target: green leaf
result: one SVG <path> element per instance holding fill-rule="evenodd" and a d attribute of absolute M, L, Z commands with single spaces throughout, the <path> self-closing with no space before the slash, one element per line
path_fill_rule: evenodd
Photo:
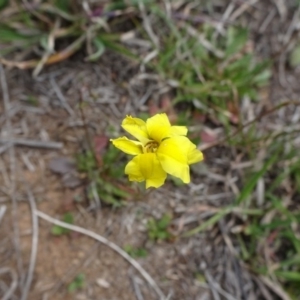
<path fill-rule="evenodd" d="M 226 56 L 229 56 L 236 53 L 246 44 L 248 37 L 248 30 L 243 28 L 239 28 L 229 27 L 228 31 L 227 32 L 227 41 L 226 50 L 225 52 Z"/>
<path fill-rule="evenodd" d="M 97 50 L 96 52 L 90 55 L 85 59 L 88 61 L 96 61 L 101 57 L 105 50 L 105 47 L 101 40 L 99 38 L 95 38 L 93 41 L 94 44 Z"/>
<path fill-rule="evenodd" d="M 269 79 L 270 79 L 272 74 L 270 70 L 268 69 L 264 70 L 259 74 L 257 75 L 253 78 L 253 83 L 255 83 L 259 86 L 262 86 L 267 84 Z"/>
<path fill-rule="evenodd" d="M 71 282 L 68 287 L 68 292 L 72 293 L 73 292 L 77 289 L 77 285 L 76 282 Z"/>
<path fill-rule="evenodd" d="M 119 150 L 110 143 L 108 149 L 103 156 L 103 160 L 105 164 L 105 165 L 109 165 L 115 162 L 116 159 L 120 152 L 119 151 Z"/>
<path fill-rule="evenodd" d="M 283 267 L 288 267 L 296 265 L 300 266 L 300 256 L 298 255 L 295 256 L 287 260 L 280 262 L 280 266 Z"/>
<path fill-rule="evenodd" d="M 266 161 L 261 169 L 254 174 L 252 176 L 248 181 L 238 197 L 237 196 L 236 203 L 239 204 L 248 198 L 252 193 L 259 179 L 264 176 L 265 172 L 266 173 L 270 166 L 271 166 L 275 163 L 278 158 L 279 151 L 276 151 L 271 157 L 268 161 Z"/>
<path fill-rule="evenodd" d="M 281 185 L 281 184 L 289 175 L 294 173 L 295 172 L 299 172 L 300 168 L 300 159 L 296 161 L 291 165 L 291 166 L 282 172 L 280 172 L 278 176 L 274 179 L 272 181 L 268 189 L 269 192 L 272 192 Z M 297 157 L 298 153 L 292 153 L 292 157 Z"/>
<path fill-rule="evenodd" d="M 9 1 L 7 0 L 0 0 L 0 10 L 1 10 L 6 7 Z"/>
<path fill-rule="evenodd" d="M 289 58 L 289 62 L 290 66 L 294 67 L 294 68 L 298 66 L 300 63 L 300 44 L 298 45 L 294 48 L 290 54 Z"/>
<path fill-rule="evenodd" d="M 0 36 L 1 42 L 12 42 L 21 40 L 23 41 L 27 40 L 28 37 L 25 36 L 19 33 L 14 29 L 9 27 L 9 26 L 2 24 L 0 24 Z"/>
<path fill-rule="evenodd" d="M 93 153 L 91 152 L 93 151 L 86 151 L 85 153 L 81 153 L 76 156 L 77 167 L 80 172 L 89 172 L 96 169 L 97 165 L 97 163 Z"/>
<path fill-rule="evenodd" d="M 74 218 L 72 213 L 68 212 L 69 213 L 64 214 L 63 220 L 65 223 L 72 224 L 74 223 Z"/>
<path fill-rule="evenodd" d="M 71 5 L 71 1 L 69 0 L 55 0 L 54 5 L 61 10 L 65 12 L 69 12 L 69 10 Z"/>
<path fill-rule="evenodd" d="M 125 204 L 125 202 L 118 199 L 112 195 L 111 195 L 107 193 L 102 194 L 104 193 L 100 194 L 101 199 L 107 204 L 109 204 L 113 206 L 114 208 L 118 208 L 124 206 Z"/>
<path fill-rule="evenodd" d="M 74 279 L 68 286 L 68 292 L 72 293 L 73 292 L 84 287 L 85 274 L 81 273 L 77 275 Z"/>
<path fill-rule="evenodd" d="M 279 277 L 280 277 L 285 280 L 290 281 L 295 281 L 300 282 L 300 274 L 299 272 L 285 271 L 275 271 L 275 274 Z"/>
<path fill-rule="evenodd" d="M 168 227 L 171 221 L 171 216 L 166 214 L 161 219 L 157 220 L 153 219 L 155 218 L 150 218 L 147 223 L 148 233 L 149 238 L 153 240 L 165 240 L 171 237 L 171 235 L 168 231 Z"/>
<path fill-rule="evenodd" d="M 232 79 L 232 74 L 238 77 L 239 78 L 241 74 L 239 73 L 242 72 L 246 72 L 246 74 L 248 74 L 249 66 L 250 66 L 253 59 L 253 56 L 249 54 L 245 55 L 241 58 L 233 62 L 226 67 L 225 71 L 226 76 Z"/>
<path fill-rule="evenodd" d="M 123 166 L 119 166 L 116 168 L 110 168 L 109 170 L 109 174 L 111 177 L 116 179 L 121 178 L 125 175 L 124 174 L 125 165 L 121 165 Z"/>
<path fill-rule="evenodd" d="M 188 237 L 203 231 L 209 227 L 214 225 L 215 224 L 226 215 L 232 211 L 233 209 L 233 207 L 231 206 L 221 210 L 209 219 L 199 226 L 185 233 L 184 234 L 185 237 Z"/>
<path fill-rule="evenodd" d="M 50 51 L 48 44 L 48 36 L 46 35 L 42 35 L 44 36 L 41 36 L 40 40 L 40 44 L 44 50 L 48 51 L 49 49 Z"/>
<path fill-rule="evenodd" d="M 106 7 L 105 5 L 105 10 L 107 11 L 118 10 L 122 10 L 127 8 L 130 6 L 136 6 L 141 2 L 147 5 L 153 4 L 153 0 L 127 0 L 129 1 L 121 0 L 116 0 L 112 1 L 108 1 Z"/>
<path fill-rule="evenodd" d="M 164 230 L 162 229 L 166 229 L 170 223 L 171 219 L 172 219 L 171 216 L 166 214 L 167 215 L 165 215 L 159 220 L 157 224 L 158 224 L 158 228 Z"/>
<path fill-rule="evenodd" d="M 114 37 L 112 38 L 108 36 L 100 35 L 98 37 L 99 41 L 101 41 L 105 47 L 115 51 L 116 52 L 134 60 L 138 62 L 139 58 L 125 47 L 119 43 L 115 41 L 114 42 Z"/>
<path fill-rule="evenodd" d="M 134 258 L 143 258 L 147 256 L 148 254 L 146 250 L 147 249 L 141 248 L 134 248 L 133 246 L 129 245 L 125 245 L 124 247 L 124 251 L 128 253 L 128 254 Z"/>
<path fill-rule="evenodd" d="M 243 260 L 248 260 L 250 258 L 250 254 L 248 250 L 248 248 L 245 243 L 243 239 L 240 234 L 237 234 L 237 239 L 238 239 L 241 252 L 241 253 Z"/>
<path fill-rule="evenodd" d="M 111 194 L 122 198 L 123 197 L 129 196 L 128 195 L 128 193 L 124 191 L 107 181 L 106 181 L 104 182 L 103 183 L 103 187 L 102 185 L 103 190 L 107 191 L 106 192 Z"/>
<path fill-rule="evenodd" d="M 172 176 L 170 176 L 169 179 L 173 182 L 175 186 L 179 187 L 185 185 L 183 181 L 179 178 Z"/>
<path fill-rule="evenodd" d="M 45 12 L 57 15 L 71 22 L 75 22 L 79 20 L 80 20 L 80 16 L 70 13 L 65 10 L 62 4 L 62 9 L 57 6 L 49 5 L 43 5 L 45 6 L 41 6 L 38 8 L 42 11 L 46 11 Z M 61 0 L 58 1 L 61 2 Z"/>
<path fill-rule="evenodd" d="M 69 233 L 70 230 L 61 226 L 57 225 L 54 225 L 51 229 L 51 233 L 54 235 L 58 236 Z M 73 224 L 74 220 L 73 215 L 69 212 L 64 215 L 63 220 L 64 222 L 69 224 Z"/>
<path fill-rule="evenodd" d="M 60 236 L 61 235 L 65 233 L 65 228 L 62 227 L 57 225 L 54 225 L 51 229 L 51 233 L 54 235 Z"/>

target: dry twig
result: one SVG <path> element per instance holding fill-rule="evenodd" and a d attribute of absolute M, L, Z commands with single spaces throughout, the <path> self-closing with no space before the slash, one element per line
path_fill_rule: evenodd
<path fill-rule="evenodd" d="M 37 216 L 49 222 L 54 224 L 76 232 L 83 234 L 92 238 L 107 246 L 116 252 L 120 255 L 132 265 L 144 278 L 154 290 L 157 294 L 161 300 L 167 299 L 161 290 L 153 279 L 141 266 L 138 262 L 131 257 L 123 250 L 118 246 L 105 238 L 91 231 L 75 225 L 68 224 L 64 222 L 58 220 L 40 211 L 36 210 L 35 213 Z"/>
<path fill-rule="evenodd" d="M 5 205 L 1 205 L 0 208 L 0 224 L 1 222 L 3 217 L 4 217 L 7 207 Z"/>
<path fill-rule="evenodd" d="M 143 20 L 143 24 L 145 29 L 154 45 L 155 45 L 156 49 L 160 48 L 159 47 L 159 40 L 157 36 L 155 34 L 152 28 L 150 19 L 149 18 L 146 13 L 145 7 L 142 1 L 139 1 L 139 7 Z"/>
<path fill-rule="evenodd" d="M 38 218 L 36 214 L 35 215 L 36 207 L 35 200 L 33 195 L 28 186 L 27 187 L 27 193 L 31 211 L 32 223 L 32 240 L 31 253 L 27 276 L 22 293 L 21 300 L 26 300 L 28 296 L 29 290 L 32 282 L 33 274 L 36 263 L 37 252 L 38 246 Z"/>
<path fill-rule="evenodd" d="M 257 0 L 249 0 L 242 4 L 239 8 L 235 10 L 233 14 L 231 15 L 229 19 L 231 22 L 235 20 L 246 11 L 252 6 L 259 1 Z"/>
<path fill-rule="evenodd" d="M 9 273 L 11 274 L 12 282 L 9 288 L 4 295 L 3 294 L 2 300 L 10 300 L 13 295 L 17 287 L 18 283 L 18 279 L 17 275 L 15 271 L 9 268 L 8 268 L 5 267 L 0 269 L 0 275 L 2 274 Z"/>
<path fill-rule="evenodd" d="M 139 281 L 141 281 L 140 279 L 132 274 L 130 275 L 132 276 L 130 276 L 134 292 L 137 299 L 138 300 L 144 300 L 144 298 L 141 291 L 139 287 Z"/>
<path fill-rule="evenodd" d="M 15 154 L 15 150 L 12 144 L 9 150 L 10 168 L 10 186 L 9 195 L 11 199 L 12 203 L 12 210 L 13 230 L 14 244 L 16 252 L 17 259 L 17 264 L 20 277 L 20 284 L 22 287 L 24 278 L 23 277 L 23 264 L 20 247 L 20 239 L 19 228 L 17 223 L 18 217 L 18 207 L 15 192 L 16 185 L 15 182 L 15 171 L 16 167 Z M 6 79 L 5 72 L 1 64 L 0 65 L 0 79 L 4 105 L 4 109 L 6 113 L 10 110 L 10 102 L 7 83 Z M 12 129 L 11 119 L 10 119 L 9 114 L 6 120 L 6 125 L 7 131 L 11 137 L 13 136 Z"/>
<path fill-rule="evenodd" d="M 291 299 L 287 293 L 282 289 L 279 283 L 274 284 L 270 279 L 264 276 L 259 276 L 259 279 L 271 290 L 284 300 L 291 300 Z"/>
<path fill-rule="evenodd" d="M 62 93 L 54 78 L 55 77 L 51 77 L 50 82 L 56 94 L 56 95 L 61 102 L 62 105 L 69 114 L 69 115 L 73 116 L 74 115 L 74 111 L 73 110 L 68 103 L 66 99 Z"/>
<path fill-rule="evenodd" d="M 58 142 L 51 142 L 32 140 L 27 139 L 9 138 L 0 138 L 0 144 L 6 144 L 7 146 L 8 147 L 13 145 L 16 146 L 22 146 L 36 148 L 50 149 L 57 150 L 62 148 L 63 146 L 63 144 Z"/>
<path fill-rule="evenodd" d="M 205 276 L 208 282 L 208 285 L 204 283 L 202 283 L 200 284 L 204 287 L 210 287 L 210 289 L 212 292 L 214 299 L 221 299 L 217 292 L 221 294 L 223 296 L 228 300 L 236 300 L 234 297 L 220 287 L 220 286 L 212 277 L 210 273 L 206 270 L 205 272 Z"/>

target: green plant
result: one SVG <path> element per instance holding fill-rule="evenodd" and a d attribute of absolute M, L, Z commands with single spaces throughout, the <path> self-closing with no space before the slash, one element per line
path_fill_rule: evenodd
<path fill-rule="evenodd" d="M 71 231 L 70 230 L 65 228 L 58 225 L 54 225 L 51 230 L 51 233 L 54 235 L 58 236 L 62 235 L 67 234 Z M 73 224 L 74 222 L 74 218 L 72 213 L 68 212 L 69 213 L 64 214 L 63 218 L 63 222 L 67 223 L 68 224 Z"/>
<path fill-rule="evenodd" d="M 295 202 L 285 200 L 284 193 L 284 187 L 287 181 L 292 187 L 289 197 L 297 198 L 300 186 L 299 181 L 300 160 L 297 150 L 293 150 L 288 152 L 282 147 L 282 141 L 274 139 L 268 150 L 269 156 L 262 164 L 259 170 L 255 170 L 245 175 L 243 188 L 236 200 L 232 205 L 222 208 L 214 215 L 197 227 L 185 233 L 184 236 L 188 237 L 208 229 L 212 226 L 216 225 L 221 219 L 238 221 L 239 225 L 242 223 L 241 230 L 231 235 L 231 238 L 237 241 L 239 257 L 248 267 L 254 273 L 273 278 L 288 292 L 292 299 L 298 299 L 300 278 L 300 239 L 297 227 L 300 222 L 300 206 Z M 259 206 L 255 200 L 256 188 L 260 180 L 270 183 L 266 185 L 264 201 Z M 287 166 L 284 170 L 277 167 L 283 164 Z"/>
<path fill-rule="evenodd" d="M 78 171 L 87 173 L 92 172 L 97 168 L 97 162 L 94 153 L 91 151 L 89 150 L 82 153 L 77 154 L 76 157 L 77 167 Z"/>
<path fill-rule="evenodd" d="M 147 256 L 148 254 L 146 249 L 142 248 L 134 248 L 133 246 L 129 245 L 125 245 L 124 247 L 124 251 L 128 253 L 128 254 L 134 258 L 143 258 Z"/>
<path fill-rule="evenodd" d="M 85 277 L 86 276 L 82 273 L 78 274 L 68 286 L 68 292 L 71 293 L 75 292 L 76 290 L 81 289 L 84 287 Z"/>
<path fill-rule="evenodd" d="M 121 153 L 111 145 L 109 145 L 102 157 L 98 157 L 98 160 L 101 160 L 101 165 L 97 160 L 96 155 L 91 151 L 87 151 L 76 155 L 77 167 L 80 172 L 86 173 L 90 183 L 87 190 L 87 195 L 90 200 L 94 199 L 95 193 L 99 196 L 100 200 L 115 207 L 119 207 L 124 204 L 123 199 L 127 197 L 128 193 L 125 188 L 121 189 L 124 185 L 122 183 L 123 172 L 125 164 L 121 159 L 117 159 Z"/>
<path fill-rule="evenodd" d="M 153 6 L 152 11 L 156 15 L 162 27 L 167 27 L 160 37 L 161 47 L 156 61 L 150 64 L 163 78 L 175 82 L 176 96 L 173 103 L 188 102 L 193 103 L 196 107 L 205 113 L 215 115 L 220 122 L 227 124 L 229 120 L 235 123 L 239 122 L 238 103 L 243 96 L 247 96 L 254 101 L 258 99 L 257 89 L 262 86 L 267 84 L 271 74 L 269 68 L 269 63 L 265 61 L 259 62 L 255 56 L 248 37 L 248 30 L 244 28 L 229 26 L 224 35 L 215 35 L 215 29 L 207 24 L 198 29 L 191 26 L 187 23 L 184 23 L 179 26 L 171 20 L 159 9 Z"/>
<path fill-rule="evenodd" d="M 103 8 L 102 22 L 96 22 L 95 19 L 99 19 L 97 12 L 94 17 L 94 7 L 91 7 L 91 12 L 87 13 L 81 5 L 77 5 L 70 0 L 63 1 L 49 0 L 34 4 L 29 3 L 25 4 L 21 1 L 0 1 L 0 28 L 1 44 L 0 57 L 20 51 L 27 51 L 34 59 L 26 60 L 21 62 L 2 60 L 3 63 L 11 66 L 15 66 L 23 69 L 30 68 L 35 68 L 35 74 L 38 74 L 43 65 L 52 64 L 67 59 L 79 50 L 86 46 L 87 51 L 86 56 L 86 61 L 96 61 L 104 52 L 108 48 L 128 56 L 133 57 L 135 56 L 120 43 L 120 34 L 115 34 L 107 33 L 107 27 L 105 15 L 111 12 L 115 9 L 114 5 L 106 4 Z"/>
<path fill-rule="evenodd" d="M 256 217 L 251 219 L 246 227 L 244 232 L 241 236 L 240 241 L 246 250 L 243 255 L 255 272 L 270 276 L 275 276 L 279 283 L 280 281 L 293 299 L 298 299 L 300 278 L 300 239 L 297 230 L 297 225 L 300 221 L 300 207 L 295 203 L 289 203 L 279 194 L 283 194 L 284 181 L 288 181 L 292 183 L 293 187 L 292 198 L 296 197 L 300 186 L 297 178 L 299 175 L 300 160 L 296 151 L 292 151 L 288 154 L 280 153 L 281 157 L 278 157 L 276 163 L 286 161 L 284 162 L 294 161 L 282 172 L 275 171 L 275 162 L 272 170 L 276 175 L 267 189 L 265 194 L 266 210 Z M 262 254 L 259 249 L 268 249 L 268 261 L 265 261 Z"/>
<path fill-rule="evenodd" d="M 148 235 L 150 239 L 155 241 L 160 240 L 166 240 L 171 238 L 172 236 L 170 232 L 169 233 L 168 228 L 172 219 L 171 215 L 165 214 L 162 218 L 157 220 L 153 218 L 150 218 L 147 223 Z"/>

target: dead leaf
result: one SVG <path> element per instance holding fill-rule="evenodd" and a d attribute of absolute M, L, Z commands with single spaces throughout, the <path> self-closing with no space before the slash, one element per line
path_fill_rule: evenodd
<path fill-rule="evenodd" d="M 200 134 L 201 140 L 204 143 L 212 143 L 217 141 L 217 134 L 212 130 L 205 128 L 207 129 L 202 130 Z"/>
<path fill-rule="evenodd" d="M 204 114 L 198 111 L 194 111 L 192 115 L 193 119 L 194 120 L 198 122 L 203 123 L 205 122 L 207 118 L 206 114 Z"/>
<path fill-rule="evenodd" d="M 106 288 L 106 289 L 110 287 L 110 283 L 106 280 L 102 278 L 98 278 L 96 281 L 97 284 L 101 287 Z"/>
<path fill-rule="evenodd" d="M 74 161 L 70 158 L 66 157 L 56 157 L 49 161 L 49 163 L 48 166 L 51 171 L 58 174 L 64 174 L 69 173 L 77 169 Z"/>
<path fill-rule="evenodd" d="M 103 162 L 102 160 L 102 156 L 105 151 L 106 147 L 107 148 L 109 141 L 108 137 L 104 135 L 97 135 L 93 138 L 94 146 L 94 151 L 98 165 L 98 166 L 102 166 Z"/>
<path fill-rule="evenodd" d="M 161 110 L 167 114 L 169 118 L 171 123 L 175 123 L 177 120 L 177 115 L 172 104 L 172 100 L 170 94 L 164 94 L 161 99 Z"/>
<path fill-rule="evenodd" d="M 149 114 L 152 116 L 160 112 L 160 109 L 156 103 L 152 100 L 151 100 L 147 103 L 149 103 L 148 106 Z"/>
<path fill-rule="evenodd" d="M 103 154 L 109 142 L 109 138 L 107 136 L 103 135 L 96 135 L 94 138 L 94 148 L 96 153 L 99 154 Z"/>
<path fill-rule="evenodd" d="M 149 114 L 152 116 L 159 113 L 166 113 L 171 123 L 175 123 L 177 119 L 177 115 L 175 111 L 173 106 L 172 101 L 170 94 L 165 94 L 161 97 L 159 105 L 158 103 L 152 100 L 148 101 L 148 106 Z"/>
<path fill-rule="evenodd" d="M 49 169 L 54 173 L 62 175 L 62 183 L 63 183 L 65 187 L 72 188 L 78 187 L 81 183 L 82 182 L 77 171 L 75 162 L 71 158 L 65 157 L 57 157 L 50 160 L 50 161 L 48 165 Z"/>
<path fill-rule="evenodd" d="M 71 173 L 67 173 L 63 175 L 62 181 L 65 187 L 72 188 L 72 189 L 78 187 L 82 182 L 78 176 L 78 174 L 73 172 Z"/>

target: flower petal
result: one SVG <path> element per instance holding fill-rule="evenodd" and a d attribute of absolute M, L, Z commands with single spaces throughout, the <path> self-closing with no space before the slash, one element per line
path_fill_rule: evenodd
<path fill-rule="evenodd" d="M 199 162 L 203 160 L 203 153 L 199 150 L 198 150 L 194 144 L 190 142 L 190 147 L 188 151 L 187 158 L 188 156 L 188 163 L 189 165 L 192 164 Z"/>
<path fill-rule="evenodd" d="M 190 140 L 188 138 L 181 136 L 175 136 L 162 141 L 156 153 L 159 160 L 161 164 L 163 169 L 168 173 L 172 175 L 181 179 L 185 183 L 190 183 L 190 178 L 188 162 L 188 155 L 191 144 Z"/>
<path fill-rule="evenodd" d="M 141 143 L 136 141 L 130 140 L 126 137 L 121 137 L 119 138 L 110 140 L 113 144 L 115 147 L 128 154 L 133 155 L 137 155 L 143 153 L 142 146 L 142 144 Z"/>
<path fill-rule="evenodd" d="M 175 136 L 178 135 L 182 136 L 186 136 L 188 131 L 187 127 L 183 126 L 171 126 L 170 133 L 171 136 Z"/>
<path fill-rule="evenodd" d="M 137 155 L 139 156 L 135 156 L 131 161 L 129 161 L 125 168 L 125 174 L 129 176 L 129 180 L 132 181 L 134 181 L 141 182 L 145 180 L 145 178 L 142 173 L 140 169 L 140 163 L 139 165 L 140 159 L 140 155 Z"/>
<path fill-rule="evenodd" d="M 127 164 L 125 168 L 125 172 L 129 177 L 129 181 L 138 181 L 138 182 L 146 180 L 146 188 L 153 187 L 157 188 L 164 184 L 167 174 L 162 168 L 159 161 L 154 153 L 146 153 L 144 154 L 140 154 L 135 157 Z"/>
<path fill-rule="evenodd" d="M 148 142 L 149 141 L 148 132 L 147 134 L 146 124 L 143 120 L 138 118 L 134 118 L 130 116 L 125 116 L 127 117 L 123 120 L 122 125 L 123 129 L 125 130 L 137 139 L 144 144 Z"/>
<path fill-rule="evenodd" d="M 165 138 L 170 136 L 171 125 L 167 116 L 165 113 L 161 113 L 163 114 L 157 114 L 150 118 L 146 120 L 146 125 L 149 137 L 159 143 Z"/>

